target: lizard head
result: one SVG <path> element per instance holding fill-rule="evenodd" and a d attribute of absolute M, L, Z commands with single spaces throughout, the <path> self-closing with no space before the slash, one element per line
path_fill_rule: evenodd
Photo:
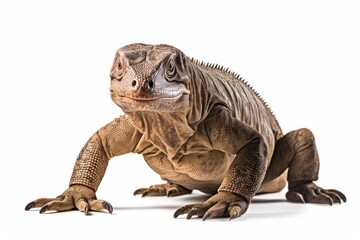
<path fill-rule="evenodd" d="M 189 108 L 189 84 L 190 78 L 188 73 L 185 55 L 179 50 L 171 46 L 165 45 L 149 45 L 136 43 L 125 46 L 119 49 L 116 53 L 113 65 L 110 72 L 111 81 L 110 90 L 112 100 L 125 112 L 149 111 L 152 112 L 186 112 Z"/>

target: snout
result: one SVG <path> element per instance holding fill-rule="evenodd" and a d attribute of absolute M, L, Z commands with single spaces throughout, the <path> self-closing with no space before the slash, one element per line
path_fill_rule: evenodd
<path fill-rule="evenodd" d="M 150 78 L 142 82 L 137 79 L 133 79 L 131 82 L 131 86 L 129 86 L 130 90 L 134 92 L 143 91 L 153 91 L 155 87 L 155 83 L 153 79 Z"/>

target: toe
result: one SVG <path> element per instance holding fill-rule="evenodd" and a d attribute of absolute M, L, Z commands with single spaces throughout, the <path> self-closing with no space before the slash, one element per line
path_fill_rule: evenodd
<path fill-rule="evenodd" d="M 341 192 L 335 189 L 327 189 L 329 190 L 325 190 L 325 191 L 336 194 L 336 195 L 340 197 L 343 202 L 346 202 L 347 200 L 345 195 Z"/>
<path fill-rule="evenodd" d="M 73 198 L 67 197 L 65 197 L 64 200 L 60 200 L 56 199 L 46 204 L 40 209 L 40 213 L 43 213 L 47 211 L 58 211 L 56 212 L 67 211 L 76 208 L 72 199 Z"/>
<path fill-rule="evenodd" d="M 334 203 L 338 203 L 341 204 L 341 202 L 346 202 L 346 196 L 341 192 L 337 190 L 333 189 L 322 189 L 321 192 L 326 195 L 330 197 L 330 199 L 331 197 Z"/>
<path fill-rule="evenodd" d="M 229 211 L 230 218 L 229 219 L 230 221 L 241 216 L 242 209 L 240 209 L 242 208 L 238 206 L 234 206 L 230 208 Z"/>
<path fill-rule="evenodd" d="M 180 208 L 176 210 L 173 216 L 175 218 L 176 218 L 181 215 L 186 214 L 188 214 L 192 208 L 193 209 L 195 207 L 201 205 L 199 204 L 189 204 L 191 205 L 187 205 Z"/>
<path fill-rule="evenodd" d="M 204 221 L 209 218 L 218 217 L 224 217 L 229 216 L 227 212 L 227 210 L 229 205 L 230 204 L 224 201 L 221 201 L 217 203 L 216 204 L 206 211 L 203 217 L 203 221 Z"/>
<path fill-rule="evenodd" d="M 142 191 L 142 197 L 151 196 L 166 196 L 166 188 L 160 185 L 155 185 L 148 188 L 147 189 Z"/>
<path fill-rule="evenodd" d="M 191 190 L 190 190 L 178 185 L 172 185 L 174 186 L 167 189 L 166 190 L 167 192 L 166 193 L 167 197 L 173 197 L 182 195 L 187 194 L 189 194 L 193 191 Z"/>
<path fill-rule="evenodd" d="M 327 204 L 331 205 L 333 204 L 333 200 L 328 196 L 322 193 L 320 189 L 318 189 L 314 191 L 311 191 L 307 194 L 306 194 L 305 198 L 306 202 L 313 203 Z"/>
<path fill-rule="evenodd" d="M 40 199 L 36 199 L 36 200 L 31 202 L 26 205 L 25 210 L 27 211 L 33 208 L 37 208 L 42 207 L 48 203 L 55 200 L 60 200 L 57 198 L 38 198 Z"/>
<path fill-rule="evenodd" d="M 286 198 L 290 201 L 304 203 L 305 203 L 305 201 L 302 195 L 299 193 L 295 191 L 289 191 L 288 193 L 287 191 Z"/>
<path fill-rule="evenodd" d="M 161 192 L 154 189 L 149 188 L 149 189 L 142 193 L 142 197 L 153 196 L 165 196 L 164 192 L 163 195 Z"/>
<path fill-rule="evenodd" d="M 91 200 L 90 202 L 89 200 L 90 210 L 95 211 L 100 211 L 104 209 L 106 209 L 112 215 L 113 209 L 112 205 L 108 202 L 103 200 Z"/>
<path fill-rule="evenodd" d="M 43 206 L 40 210 L 39 213 L 42 214 L 47 211 L 48 211 L 50 207 L 47 205 Z"/>
<path fill-rule="evenodd" d="M 248 207 L 249 206 L 241 202 L 234 202 L 236 203 L 231 203 L 227 210 L 230 216 L 230 220 L 237 218 L 243 215 L 246 211 Z"/>
<path fill-rule="evenodd" d="M 203 217 L 208 209 L 212 206 L 208 204 L 199 204 L 195 206 L 188 212 L 188 213 L 186 218 L 189 219 L 193 218 L 191 217 L 194 216 Z"/>
<path fill-rule="evenodd" d="M 176 188 L 172 188 L 168 190 L 166 194 L 168 198 L 169 197 L 173 197 L 178 195 L 178 190 Z"/>
<path fill-rule="evenodd" d="M 76 207 L 79 211 L 84 212 L 85 215 L 87 215 L 89 210 L 89 205 L 87 201 L 83 198 L 81 198 L 75 201 L 75 203 Z"/>
<path fill-rule="evenodd" d="M 330 197 L 334 203 L 342 204 L 341 203 L 342 200 L 341 199 L 336 193 L 325 190 L 321 190 L 322 193 Z"/>

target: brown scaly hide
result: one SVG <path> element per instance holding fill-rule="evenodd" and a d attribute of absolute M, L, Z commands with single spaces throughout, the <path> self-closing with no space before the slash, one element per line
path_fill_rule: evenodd
<path fill-rule="evenodd" d="M 309 129 L 300 129 L 284 134 L 269 107 L 253 89 L 236 74 L 218 65 L 204 63 L 191 59 L 178 49 L 168 45 L 150 45 L 137 43 L 124 46 L 117 51 L 110 74 L 111 78 L 110 90 L 112 99 L 126 113 L 96 132 L 85 145 L 77 158 L 68 189 L 56 198 L 41 198 L 29 203 L 25 210 L 41 206 L 40 213 L 51 210 L 63 211 L 75 208 L 85 213 L 106 209 L 112 213 L 111 203 L 97 199 L 95 194 L 105 173 L 110 158 L 132 152 L 142 154 L 147 163 L 166 183 L 139 189 L 133 193 L 145 196 L 176 196 L 190 193 L 195 189 L 213 195 L 203 203 L 190 204 L 180 208 L 174 214 L 174 218 L 186 213 L 188 219 L 195 215 L 205 219 L 220 217 L 237 218 L 244 214 L 256 193 L 281 191 L 288 180 L 289 190 L 285 196 L 289 201 L 331 204 L 346 201 L 345 195 L 336 189 L 325 190 L 312 182 L 318 180 L 319 158 L 313 134 Z"/>

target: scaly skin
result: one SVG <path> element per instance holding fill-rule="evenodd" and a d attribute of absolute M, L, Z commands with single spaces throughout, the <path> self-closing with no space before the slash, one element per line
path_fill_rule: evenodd
<path fill-rule="evenodd" d="M 89 140 L 81 151 L 75 165 L 68 190 L 56 198 L 42 198 L 29 203 L 25 209 L 40 207 L 40 214 L 49 210 L 60 211 L 77 209 L 85 213 L 106 209 L 111 213 L 113 208 L 107 201 L 97 200 L 95 193 L 104 175 L 110 158 L 132 152 L 142 154 L 147 164 L 167 182 L 136 190 L 134 195 L 151 196 L 177 196 L 190 193 L 195 189 L 212 195 L 206 202 L 183 206 L 174 213 L 174 218 L 186 213 L 188 219 L 195 215 L 204 219 L 222 217 L 238 218 L 246 212 L 251 201 L 256 193 L 281 191 L 288 180 L 289 190 L 285 197 L 290 201 L 329 204 L 345 202 L 347 197 L 336 189 L 325 190 L 312 182 L 318 179 L 319 159 L 313 134 L 307 129 L 295 130 L 284 135 L 276 119 L 266 104 L 255 91 L 236 74 L 217 65 L 201 63 L 188 57 L 176 48 L 166 45 L 131 44 L 118 49 L 110 74 L 111 78 L 110 92 L 112 99 L 125 113 L 95 133 Z"/>

